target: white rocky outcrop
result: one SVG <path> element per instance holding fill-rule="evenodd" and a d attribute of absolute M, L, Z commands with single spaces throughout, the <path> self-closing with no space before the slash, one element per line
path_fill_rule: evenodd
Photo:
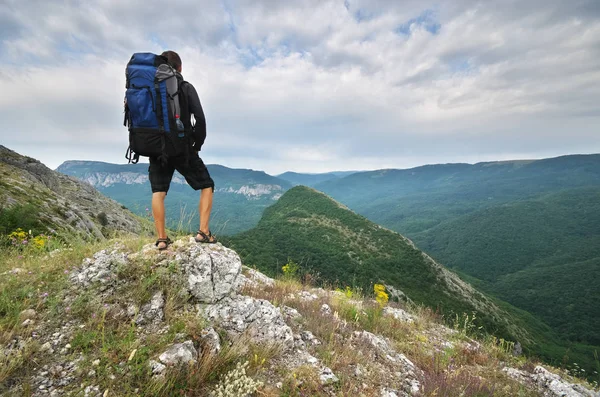
<path fill-rule="evenodd" d="M 507 367 L 502 370 L 510 377 L 529 387 L 538 391 L 545 397 L 600 397 L 600 392 L 595 392 L 575 383 L 570 383 L 558 375 L 549 371 L 541 366 L 535 366 L 533 373 L 513 368 Z"/>
<path fill-rule="evenodd" d="M 230 295 L 236 287 L 241 270 L 241 260 L 236 252 L 219 244 L 198 244 L 191 238 L 187 242 L 180 240 L 173 245 L 176 253 L 175 258 L 181 266 L 190 294 L 200 302 L 213 303 Z"/>
<path fill-rule="evenodd" d="M 257 299 L 247 296 L 232 296 L 224 299 L 215 304 L 209 305 L 200 309 L 200 313 L 204 315 L 209 321 L 213 321 L 230 334 L 237 336 L 244 334 L 248 335 L 251 339 L 258 343 L 279 344 L 285 349 L 293 347 L 293 336 L 291 328 L 286 324 L 280 310 L 274 306 L 267 300 Z"/>
<path fill-rule="evenodd" d="M 162 291 L 158 291 L 152 296 L 151 301 L 144 305 L 140 311 L 136 320 L 136 324 L 140 325 L 149 324 L 147 323 L 156 324 L 162 322 L 164 318 L 164 314 L 163 309 L 165 302 L 164 297 Z"/>
<path fill-rule="evenodd" d="M 414 321 L 414 317 L 408 313 L 404 310 L 403 309 L 387 306 L 383 308 L 383 313 L 384 315 L 393 317 L 394 319 L 409 323 L 415 322 Z"/>
<path fill-rule="evenodd" d="M 116 274 L 120 266 L 125 266 L 127 262 L 127 255 L 122 251 L 122 247 L 118 244 L 111 249 L 102 250 L 94 254 L 92 258 L 86 258 L 79 269 L 75 270 L 70 277 L 72 282 L 83 287 L 88 287 L 99 284 L 107 288 L 114 284 L 116 278 Z"/>
<path fill-rule="evenodd" d="M 404 388 L 404 392 L 413 395 L 417 395 L 420 391 L 421 386 L 418 377 L 421 376 L 421 371 L 403 354 L 396 352 L 390 345 L 386 339 L 367 331 L 356 331 L 354 334 L 354 338 L 361 340 L 371 345 L 374 349 L 377 356 L 386 360 L 395 366 L 400 368 L 400 375 L 402 378 Z"/>

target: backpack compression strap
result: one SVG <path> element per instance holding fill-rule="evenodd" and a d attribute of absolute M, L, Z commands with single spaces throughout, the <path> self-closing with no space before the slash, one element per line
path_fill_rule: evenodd
<path fill-rule="evenodd" d="M 135 153 L 131 150 L 131 146 L 130 148 L 129 146 L 126 152 L 125 157 L 128 161 L 128 164 L 137 164 L 139 160 L 139 154 Z"/>

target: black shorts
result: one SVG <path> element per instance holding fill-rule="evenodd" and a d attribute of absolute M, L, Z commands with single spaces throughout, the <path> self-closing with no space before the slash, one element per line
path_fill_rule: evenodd
<path fill-rule="evenodd" d="M 158 192 L 168 192 L 171 181 L 175 170 L 177 170 L 186 180 L 189 185 L 195 190 L 210 188 L 214 189 L 214 182 L 210 176 L 207 169 L 197 152 L 190 155 L 189 162 L 187 162 L 185 157 L 170 158 L 167 164 L 163 165 L 158 159 L 150 157 L 150 164 L 148 169 L 151 188 L 153 193 Z"/>

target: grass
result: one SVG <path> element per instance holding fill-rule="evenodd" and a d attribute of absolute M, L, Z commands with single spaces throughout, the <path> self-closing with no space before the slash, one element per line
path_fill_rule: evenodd
<path fill-rule="evenodd" d="M 394 380 L 394 365 L 373 354 L 373 346 L 367 343 L 351 342 L 353 332 L 364 330 L 386 337 L 397 352 L 405 354 L 422 372 L 417 377 L 421 384 L 423 396 L 537 396 L 538 392 L 530 390 L 507 376 L 502 370 L 505 366 L 531 370 L 539 362 L 523 357 L 513 357 L 512 344 L 488 335 L 480 334 L 472 314 L 464 314 L 455 321 L 455 329 L 445 327 L 443 318 L 428 308 L 416 305 L 401 307 L 414 315 L 416 321 L 407 323 L 382 314 L 382 306 L 375 301 L 373 296 L 364 296 L 359 290 L 348 294 L 342 292 L 321 294 L 318 299 L 311 301 L 299 299 L 299 292 L 311 287 L 285 277 L 275 281 L 274 286 L 247 287 L 243 293 L 295 308 L 303 315 L 300 321 L 293 327 L 295 332 L 304 329 L 310 330 L 322 343 L 317 346 L 309 346 L 309 351 L 341 379 L 333 386 L 321 386 L 313 366 L 303 366 L 285 376 L 280 395 L 289 396 L 328 395 L 378 395 L 382 387 L 401 389 L 402 385 L 399 379 Z M 325 303 L 330 306 L 338 322 L 321 313 L 320 308 Z M 355 374 L 357 367 L 368 376 L 368 380 Z"/>
<path fill-rule="evenodd" d="M 97 251 L 119 244 L 125 251 L 137 252 L 151 239 L 118 237 L 100 243 L 91 243 L 75 241 L 52 254 L 43 250 L 8 248 L 0 259 L 0 273 L 9 272 L 0 279 L 0 346 L 11 346 L 15 340 L 24 342 L 23 349 L 13 349 L 10 354 L 0 354 L 0 394 L 8 393 L 14 385 L 22 385 L 16 395 L 30 395 L 34 392 L 30 380 L 44 365 L 53 366 L 55 357 L 40 352 L 40 343 L 31 337 L 31 328 L 21 326 L 20 313 L 26 309 L 34 309 L 37 314 L 34 320 L 42 336 L 47 336 L 66 323 L 76 324 L 72 332 L 64 337 L 72 347 L 60 360 L 79 360 L 76 375 L 79 379 L 71 392 L 76 392 L 80 384 L 98 386 L 102 391 L 109 390 L 110 395 L 132 395 L 161 396 L 206 394 L 215 388 L 220 378 L 238 363 L 248 362 L 247 375 L 254 377 L 263 372 L 271 359 L 280 353 L 274 346 L 258 346 L 250 343 L 247 337 L 227 338 L 216 355 L 205 349 L 196 364 L 180 369 L 170 368 L 162 379 L 153 378 L 148 361 L 157 357 L 167 346 L 184 338 L 201 345 L 202 331 L 208 325 L 202 318 L 186 308 L 187 296 L 174 287 L 171 276 L 180 270 L 170 264 L 157 267 L 152 260 L 139 259 L 130 261 L 117 270 L 115 284 L 124 286 L 106 297 L 94 289 L 76 289 L 69 280 L 69 273 Z M 129 318 L 123 315 L 127 301 L 139 308 L 158 290 L 163 290 L 165 322 L 158 328 L 147 327 L 144 332 Z"/>
<path fill-rule="evenodd" d="M 17 384 L 23 385 L 15 395 L 33 395 L 32 376 L 46 365 L 52 368 L 56 357 L 40 351 L 42 338 L 32 338 L 32 329 L 21 325 L 20 313 L 26 309 L 34 309 L 38 315 L 34 318 L 39 333 L 46 336 L 65 322 L 73 325 L 64 338 L 72 347 L 63 357 L 67 361 L 77 361 L 76 381 L 68 392 L 81 392 L 80 385 L 94 385 L 114 396 L 142 395 L 146 396 L 205 395 L 215 390 L 237 366 L 247 362 L 246 376 L 265 383 L 256 391 L 255 396 L 379 395 L 382 387 L 402 389 L 402 377 L 394 374 L 400 370 L 397 365 L 378 355 L 372 345 L 355 337 L 354 332 L 365 330 L 385 337 L 392 348 L 408 357 L 422 372 L 415 375 L 423 387 L 423 396 L 531 396 L 536 395 L 505 375 L 501 367 L 532 368 L 537 362 L 511 356 L 511 344 L 477 334 L 477 330 L 470 326 L 473 317 L 460 318 L 454 330 L 445 327 L 440 316 L 429 308 L 388 303 L 409 311 L 416 319 L 411 324 L 383 315 L 382 305 L 360 290 L 340 291 L 314 289 L 289 275 L 270 286 L 246 287 L 242 292 L 255 298 L 266 299 L 280 307 L 285 305 L 297 309 L 303 317 L 289 323 L 296 334 L 306 330 L 311 332 L 321 344 L 307 344 L 307 351 L 332 370 L 340 381 L 325 385 L 320 382 L 318 368 L 305 364 L 290 370 L 280 346 L 252 344 L 246 335 L 234 338 L 222 334 L 222 349 L 216 353 L 203 346 L 202 331 L 209 326 L 173 283 L 173 276 L 180 270 L 169 262 L 158 266 L 154 260 L 138 258 L 117 270 L 115 283 L 120 286 L 112 295 L 74 288 L 69 279 L 69 273 L 97 251 L 119 244 L 127 251 L 138 252 L 151 239 L 120 237 L 100 243 L 75 242 L 55 253 L 29 249 L 8 249 L 0 261 L 0 312 L 0 346 L 15 346 L 20 340 L 22 348 L 0 355 L 0 394 L 10 395 L 9 390 Z M 153 377 L 148 364 L 171 344 L 191 339 L 202 352 L 197 362 L 180 368 L 168 368 L 163 378 Z M 140 329 L 125 313 L 128 304 L 140 308 L 160 289 L 165 299 L 165 323 Z M 318 296 L 313 300 L 301 299 L 301 292 L 307 290 Z M 322 314 L 322 304 L 329 305 L 333 314 Z"/>

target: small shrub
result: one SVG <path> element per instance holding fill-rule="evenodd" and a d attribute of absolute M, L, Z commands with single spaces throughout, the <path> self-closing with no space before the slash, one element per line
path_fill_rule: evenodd
<path fill-rule="evenodd" d="M 253 393 L 260 387 L 262 386 L 262 382 L 253 380 L 253 379 L 246 375 L 246 369 L 249 363 L 247 360 L 246 362 L 242 364 L 238 362 L 235 368 L 227 373 L 224 377 L 222 377 L 215 391 L 217 397 L 244 397 Z"/>
<path fill-rule="evenodd" d="M 300 269 L 298 264 L 293 261 L 293 260 L 289 259 L 287 264 L 286 264 L 282 267 L 283 275 L 284 273 L 284 278 L 291 279 L 291 278 L 295 278 L 298 273 L 299 269 Z"/>
<path fill-rule="evenodd" d="M 378 302 L 381 307 L 383 307 L 388 303 L 389 297 L 387 293 L 385 291 L 385 286 L 381 284 L 375 284 L 374 287 L 374 292 L 376 297 L 376 301 Z"/>
<path fill-rule="evenodd" d="M 100 212 L 97 216 L 97 218 L 102 226 L 107 226 L 109 222 L 108 223 L 108 219 L 106 213 L 102 212 Z"/>

